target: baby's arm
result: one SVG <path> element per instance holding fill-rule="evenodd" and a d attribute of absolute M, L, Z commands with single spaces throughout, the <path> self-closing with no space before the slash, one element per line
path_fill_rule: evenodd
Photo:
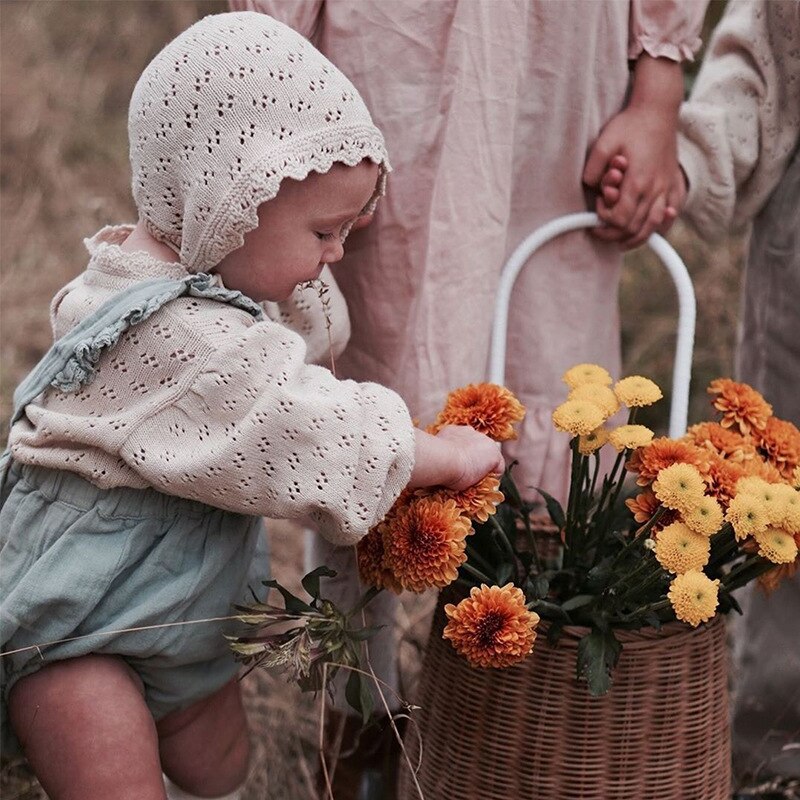
<path fill-rule="evenodd" d="M 598 214 L 609 227 L 595 232 L 599 239 L 619 242 L 626 248 L 636 247 L 645 241 L 653 231 L 665 222 L 667 206 L 676 206 L 679 176 L 676 152 L 676 134 L 678 113 L 683 93 L 683 78 L 680 63 L 664 58 L 655 58 L 643 53 L 637 61 L 629 105 L 606 125 L 591 150 L 585 167 L 583 179 L 588 186 L 599 187 L 604 174 L 610 170 L 612 160 L 617 156 L 625 156 L 627 169 L 619 190 L 617 202 L 609 207 L 600 196 L 596 208 Z"/>

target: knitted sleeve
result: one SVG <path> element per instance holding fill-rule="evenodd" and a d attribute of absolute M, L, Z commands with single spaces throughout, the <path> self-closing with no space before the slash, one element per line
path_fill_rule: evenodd
<path fill-rule="evenodd" d="M 236 512 L 280 518 L 311 517 L 329 541 L 343 545 L 355 543 L 384 515 L 409 480 L 414 460 L 414 432 L 407 408 L 396 393 L 375 384 L 336 380 L 328 370 L 304 363 L 306 348 L 300 336 L 276 324 L 265 322 L 250 327 L 215 350 L 189 388 L 176 401 L 138 424 L 119 451 L 122 459 L 156 489 Z"/>
<path fill-rule="evenodd" d="M 306 360 L 310 363 L 320 364 L 329 366 L 331 357 L 337 358 L 345 348 L 350 336 L 350 322 L 346 302 L 333 277 L 330 267 L 326 266 L 313 286 L 297 288 L 288 300 L 279 303 L 265 302 L 262 306 L 267 316 L 299 334 L 305 341 L 307 348 Z"/>
<path fill-rule="evenodd" d="M 644 52 L 656 58 L 663 57 L 676 61 L 693 60 L 701 44 L 700 33 L 708 0 L 631 0 L 630 5 L 629 43 L 628 54 L 629 59 L 636 59 Z"/>
<path fill-rule="evenodd" d="M 783 173 L 800 136 L 800 0 L 731 0 L 714 34 L 690 98 L 681 109 L 679 129 L 679 160 L 689 182 L 689 193 L 684 211 L 690 222 L 707 238 L 716 238 L 752 219 L 765 203 Z"/>

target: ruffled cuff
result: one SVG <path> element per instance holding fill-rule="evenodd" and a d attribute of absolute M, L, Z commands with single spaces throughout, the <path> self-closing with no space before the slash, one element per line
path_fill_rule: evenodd
<path fill-rule="evenodd" d="M 693 61 L 696 53 L 701 47 L 702 41 L 699 36 L 690 41 L 679 43 L 663 41 L 646 34 L 640 34 L 629 44 L 628 55 L 629 60 L 635 60 L 644 52 L 654 58 L 667 58 L 676 62 Z"/>

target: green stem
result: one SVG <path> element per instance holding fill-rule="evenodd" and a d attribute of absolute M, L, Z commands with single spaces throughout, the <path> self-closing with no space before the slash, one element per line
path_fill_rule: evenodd
<path fill-rule="evenodd" d="M 774 565 L 769 560 L 759 555 L 755 555 L 734 568 L 726 575 L 722 579 L 722 584 L 727 591 L 732 591 L 736 588 L 738 588 L 764 572 L 768 571 Z M 741 576 L 746 576 L 743 580 Z M 752 573 L 748 575 L 748 571 Z"/>
<path fill-rule="evenodd" d="M 361 597 L 356 604 L 345 616 L 348 620 L 354 615 L 359 612 L 384 589 L 372 586 Z"/>
<path fill-rule="evenodd" d="M 523 523 L 525 530 L 526 536 L 530 550 L 533 556 L 534 562 L 536 568 L 537 574 L 541 574 L 542 570 L 542 565 L 538 551 L 535 534 L 533 532 L 530 521 L 530 514 L 527 508 L 523 508 Z"/>
<path fill-rule="evenodd" d="M 495 583 L 485 574 L 467 562 L 464 562 L 459 566 L 467 572 L 480 581 L 490 586 Z"/>
<path fill-rule="evenodd" d="M 507 534 L 494 515 L 489 517 L 493 527 L 494 528 L 503 547 L 506 551 L 507 555 L 511 558 L 512 564 L 516 564 L 517 556 L 512 544 L 509 540 Z"/>
<path fill-rule="evenodd" d="M 494 568 L 474 547 L 469 544 L 466 544 L 466 552 L 468 556 L 468 560 L 472 560 L 476 561 L 481 569 L 489 572 L 493 572 Z"/>
<path fill-rule="evenodd" d="M 669 600 L 666 599 L 642 606 L 627 614 L 619 616 L 620 621 L 625 622 L 630 621 L 641 614 L 653 611 L 658 611 L 667 608 L 671 605 Z"/>
<path fill-rule="evenodd" d="M 621 576 L 615 581 L 607 587 L 606 591 L 610 591 L 622 583 L 627 581 L 647 568 L 652 565 L 646 560 L 645 559 L 630 572 Z"/>

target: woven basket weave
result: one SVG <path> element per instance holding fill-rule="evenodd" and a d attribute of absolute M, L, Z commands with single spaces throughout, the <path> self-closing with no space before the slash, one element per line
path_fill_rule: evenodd
<path fill-rule="evenodd" d="M 541 629 L 532 655 L 518 666 L 502 670 L 472 669 L 441 636 L 445 621 L 443 603 L 459 599 L 446 589 L 438 603 L 423 667 L 416 719 L 420 737 L 411 725 L 405 739 L 411 763 L 420 763 L 420 738 L 423 750 L 417 779 L 427 800 L 661 800 L 730 800 L 730 743 L 728 713 L 728 672 L 724 622 L 719 615 L 708 625 L 693 629 L 673 622 L 661 630 L 619 631 L 623 649 L 609 694 L 599 698 L 590 697 L 585 685 L 574 680 L 579 629 L 567 629 L 556 647 L 550 647 Z M 400 800 L 416 800 L 419 795 L 405 766 L 400 778 Z"/>

